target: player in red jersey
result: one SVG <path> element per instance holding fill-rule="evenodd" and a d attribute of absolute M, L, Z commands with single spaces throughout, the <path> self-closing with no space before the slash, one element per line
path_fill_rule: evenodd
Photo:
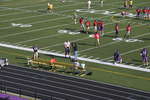
<path fill-rule="evenodd" d="M 124 39 L 127 38 L 125 39 L 129 39 L 131 34 L 131 31 L 132 29 L 130 24 L 128 24 L 126 28 L 126 33 L 124 37 Z"/>
<path fill-rule="evenodd" d="M 116 23 L 115 28 L 115 38 L 117 38 L 119 34 L 119 25 L 120 24 Z"/>
<path fill-rule="evenodd" d="M 140 11 L 140 9 L 136 9 L 136 13 L 137 13 L 136 17 L 139 18 L 140 16 L 141 9 Z"/>
<path fill-rule="evenodd" d="M 95 19 L 93 24 L 94 28 L 94 32 L 97 32 L 97 21 Z"/>
<path fill-rule="evenodd" d="M 85 22 L 86 28 L 86 32 L 88 35 L 90 28 L 91 22 L 88 20 Z"/>
<path fill-rule="evenodd" d="M 84 20 L 84 18 L 82 16 L 79 20 L 80 26 L 80 31 L 83 32 L 85 31 Z"/>

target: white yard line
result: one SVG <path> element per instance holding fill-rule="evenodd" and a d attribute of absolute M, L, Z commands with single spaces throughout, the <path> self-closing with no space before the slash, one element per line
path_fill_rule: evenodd
<path fill-rule="evenodd" d="M 99 61 L 101 60 L 90 59 L 86 58 L 78 57 L 79 60 L 90 62 L 95 63 L 102 64 L 106 65 L 119 67 L 131 69 L 140 71 L 149 72 L 150 72 L 150 69 L 143 68 L 137 67 L 139 66 L 135 66 L 120 64 L 114 64 L 109 62 Z M 26 51 L 33 52 L 33 49 L 32 48 L 28 48 L 22 47 L 11 45 L 0 43 L 0 46 L 3 47 L 15 49 L 20 50 Z M 47 51 L 41 50 L 39 50 L 39 53 L 44 54 L 53 55 L 61 57 L 65 57 L 63 54 L 55 53 Z"/>
<path fill-rule="evenodd" d="M 48 38 L 49 36 L 48 37 L 44 36 L 44 37 L 37 38 L 29 40 L 23 41 L 21 41 L 14 44 L 17 44 L 29 42 L 36 40 L 43 39 L 44 38 Z M 81 39 L 83 38 L 75 40 L 71 41 L 74 42 L 81 40 L 88 39 L 86 38 Z M 48 46 L 51 47 L 57 46 L 62 44 L 60 43 L 58 44 L 53 45 L 55 46 Z M 61 18 L 56 18 L 58 19 L 54 19 L 55 21 L 56 20 L 61 19 Z M 108 23 L 104 26 L 111 24 L 113 23 Z M 67 17 L 63 17 L 62 19 L 65 19 Z M 40 22 L 35 22 L 38 23 L 42 22 L 44 21 L 39 21 Z M 45 21 L 43 22 L 46 22 L 47 22 L 47 20 Z M 45 47 L 43 48 L 47 48 L 49 47 Z M 49 21 L 52 21 L 53 20 L 52 18 L 52 20 Z M 128 20 L 130 19 L 125 19 Z M 106 15 L 105 17 L 107 17 Z M 123 21 L 125 21 L 124 19 Z M 104 18 L 104 17 L 103 16 L 103 18 Z M 30 24 L 31 24 L 31 23 L 30 22 Z M 33 23 L 32 22 L 32 24 L 33 24 Z"/>
<path fill-rule="evenodd" d="M 64 26 L 71 25 L 71 23 L 67 24 L 57 25 L 56 26 L 48 27 L 41 28 L 27 31 L 21 32 L 16 33 L 12 34 L 5 35 L 0 37 L 1 39 L 4 38 L 8 38 L 6 37 L 13 36 L 20 35 L 32 32 L 35 32 L 44 30 L 56 28 Z M 73 22 L 72 24 L 74 24 Z"/>
<path fill-rule="evenodd" d="M 45 2 L 47 6 L 47 2 L 45 1 L 36 1 L 36 3 L 35 1 L 33 5 L 33 2 L 31 3 L 32 2 L 24 3 L 19 4 L 21 3 L 14 4 L 16 5 L 13 4 L 13 7 L 14 6 L 18 8 L 28 8 L 36 6 L 43 5 L 43 2 L 45 5 Z M 5 7 L 12 6 L 12 5 L 5 5 Z"/>
<path fill-rule="evenodd" d="M 9 15 L 10 16 L 20 14 L 33 12 L 31 13 L 36 12 L 40 13 L 37 11 L 39 10 L 45 10 L 46 12 L 47 6 L 45 6 L 45 9 L 40 9 L 34 10 L 30 10 L 17 8 L 8 8 L 10 9 L 22 11 L 24 12 L 19 12 L 7 14 L 0 15 L 0 17 L 3 16 L 8 16 Z M 83 3 L 76 3 L 74 4 L 75 3 L 68 5 L 63 5 L 62 7 L 62 5 L 58 7 L 55 7 L 55 9 L 58 8 L 63 8 L 64 7 L 78 5 Z M 46 5 L 47 5 L 47 4 L 46 3 Z M 34 7 L 34 6 L 33 5 L 33 7 Z"/>
<path fill-rule="evenodd" d="M 44 23 L 44 22 L 56 21 L 56 20 L 62 20 L 62 19 L 66 19 L 73 16 L 65 16 L 66 17 L 54 18 L 54 19 L 47 19 L 48 20 L 36 21 L 37 22 L 27 23 L 28 24 L 34 25 L 34 24 Z M 3 29 L 15 28 L 13 26 L 3 27 L 0 28 L 2 30 Z M 66 12 L 64 11 L 60 13 Z M 57 13 L 55 15 L 58 15 Z M 66 11 L 67 12 L 67 11 Z M 54 14 L 54 13 L 53 14 Z"/>
<path fill-rule="evenodd" d="M 24 17 L 22 18 L 16 18 L 9 20 L 4 20 L 0 22 L 0 23 L 3 22 L 16 21 L 17 20 L 30 18 L 30 17 Z M 31 16 L 32 19 L 32 17 L 44 16 L 49 14 L 43 14 L 45 15 L 41 15 Z M 63 11 L 59 11 L 61 12 L 70 11 L 74 11 L 72 10 L 67 10 Z M 108 10 L 112 10 L 110 9 L 105 9 Z M 116 8 L 115 7 L 115 9 L 116 9 Z M 39 10 L 39 9 L 38 8 L 38 10 Z"/>

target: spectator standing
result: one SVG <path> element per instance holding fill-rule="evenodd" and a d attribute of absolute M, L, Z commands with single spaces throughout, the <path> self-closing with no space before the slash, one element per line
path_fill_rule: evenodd
<path fill-rule="evenodd" d="M 34 54 L 33 55 L 33 59 L 36 60 L 39 58 L 38 49 L 38 47 L 37 46 L 33 46 L 33 50 Z"/>
<path fill-rule="evenodd" d="M 70 51 L 71 45 L 69 41 L 70 40 L 64 42 L 65 54 L 65 59 L 68 55 L 70 58 Z"/>
<path fill-rule="evenodd" d="M 74 60 L 77 60 L 78 54 L 78 47 L 76 42 L 73 42 L 72 45 L 73 50 Z"/>

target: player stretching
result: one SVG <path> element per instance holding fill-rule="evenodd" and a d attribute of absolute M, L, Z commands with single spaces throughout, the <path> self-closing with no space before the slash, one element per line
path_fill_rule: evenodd
<path fill-rule="evenodd" d="M 141 57 L 142 57 L 142 61 L 145 67 L 145 64 L 147 67 L 149 63 L 148 62 L 148 50 L 145 48 L 143 48 L 140 53 Z"/>
<path fill-rule="evenodd" d="M 117 38 L 119 34 L 119 27 L 118 23 L 116 23 L 115 28 L 115 38 Z"/>
<path fill-rule="evenodd" d="M 65 59 L 68 55 L 70 59 L 70 51 L 71 45 L 69 41 L 70 40 L 64 42 L 65 54 Z"/>
<path fill-rule="evenodd" d="M 92 1 L 88 0 L 88 9 L 92 8 L 91 7 L 91 2 Z"/>
<path fill-rule="evenodd" d="M 124 39 L 129 39 L 131 34 L 131 29 L 132 29 L 130 24 L 128 24 L 126 28 L 126 34 L 124 35 Z"/>
<path fill-rule="evenodd" d="M 90 26 L 91 24 L 89 20 L 88 19 L 85 23 L 86 27 L 86 32 L 88 35 L 90 28 Z"/>
<path fill-rule="evenodd" d="M 85 32 L 84 20 L 82 16 L 79 20 L 80 26 L 80 32 Z"/>

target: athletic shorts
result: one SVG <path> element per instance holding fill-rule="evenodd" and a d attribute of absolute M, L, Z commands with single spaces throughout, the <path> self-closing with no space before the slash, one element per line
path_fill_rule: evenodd
<path fill-rule="evenodd" d="M 98 27 L 96 28 L 100 31 L 103 31 L 104 29 L 104 27 Z"/>
<path fill-rule="evenodd" d="M 65 54 L 69 54 L 70 52 L 70 48 L 65 48 Z"/>

